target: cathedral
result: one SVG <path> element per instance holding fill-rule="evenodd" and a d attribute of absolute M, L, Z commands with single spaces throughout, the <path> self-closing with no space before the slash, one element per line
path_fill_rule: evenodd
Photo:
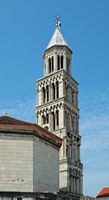
<path fill-rule="evenodd" d="M 79 199 L 83 193 L 83 166 L 80 159 L 80 153 L 81 137 L 79 134 L 79 119 L 78 96 L 78 82 L 73 78 L 71 74 L 72 68 L 72 52 L 60 31 L 60 20 L 57 18 L 55 31 L 46 49 L 45 49 L 43 58 L 44 60 L 44 77 L 38 80 L 37 81 L 37 103 L 36 110 L 37 120 L 37 124 L 48 130 L 58 136 L 62 138 L 62 145 L 60 149 L 59 156 L 59 188 L 61 193 L 71 195 L 71 199 Z"/>
<path fill-rule="evenodd" d="M 37 100 L 36 109 L 36 123 L 30 123 L 7 116 L 0 117 L 0 200 L 35 200 L 39 199 L 58 200 L 81 200 L 83 197 L 83 166 L 81 162 L 80 155 L 81 137 L 79 134 L 79 119 L 78 96 L 78 83 L 72 76 L 72 51 L 65 40 L 61 32 L 61 27 L 59 18 L 57 16 L 55 31 L 46 49 L 45 49 L 43 57 L 44 61 L 44 76 L 36 81 Z"/>

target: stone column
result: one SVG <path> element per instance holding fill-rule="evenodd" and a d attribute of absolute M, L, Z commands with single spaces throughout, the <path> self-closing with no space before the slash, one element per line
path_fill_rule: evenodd
<path fill-rule="evenodd" d="M 63 65 L 64 70 L 67 71 L 66 66 L 66 54 L 64 54 Z"/>
<path fill-rule="evenodd" d="M 63 139 L 63 157 L 66 157 L 66 135 Z"/>
<path fill-rule="evenodd" d="M 63 97 L 64 95 L 64 84 L 62 79 L 60 82 L 59 80 L 59 98 Z"/>
<path fill-rule="evenodd" d="M 54 71 L 57 71 L 57 53 L 55 51 L 54 56 Z"/>
<path fill-rule="evenodd" d="M 64 128 L 64 121 L 65 115 L 64 117 L 65 112 L 64 114 L 64 109 L 63 104 L 59 110 L 59 128 Z"/>

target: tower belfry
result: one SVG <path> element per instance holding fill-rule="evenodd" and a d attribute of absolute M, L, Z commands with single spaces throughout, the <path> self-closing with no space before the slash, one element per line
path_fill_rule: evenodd
<path fill-rule="evenodd" d="M 46 49 L 45 49 L 43 58 L 44 60 L 44 77 L 37 81 L 37 107 L 36 105 L 37 113 L 37 124 L 45 128 L 63 139 L 63 143 L 60 150 L 59 162 L 60 162 L 59 170 L 60 176 L 59 184 L 60 186 L 60 190 L 71 195 L 70 199 L 79 199 L 83 193 L 83 182 L 82 178 L 83 174 L 83 166 L 80 160 L 80 153 L 81 137 L 79 134 L 79 119 L 78 96 L 78 85 L 77 81 L 73 79 L 71 74 L 72 68 L 71 70 L 72 64 L 72 51 L 69 47 L 62 34 L 61 35 L 60 26 L 61 28 L 59 17 L 56 20 L 56 28 L 54 33 Z"/>

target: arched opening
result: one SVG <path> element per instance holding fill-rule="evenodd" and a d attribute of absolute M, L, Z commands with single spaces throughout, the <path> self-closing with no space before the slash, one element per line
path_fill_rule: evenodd
<path fill-rule="evenodd" d="M 42 123 L 43 125 L 46 124 L 46 118 L 43 114 L 42 119 Z"/>
<path fill-rule="evenodd" d="M 63 67 L 63 55 L 61 55 L 61 70 Z"/>
<path fill-rule="evenodd" d="M 52 127 L 54 131 L 55 129 L 55 116 L 54 112 L 50 113 L 52 114 Z"/>
<path fill-rule="evenodd" d="M 58 129 L 59 125 L 59 111 L 57 109 L 56 114 L 56 126 Z"/>
<path fill-rule="evenodd" d="M 46 117 L 46 122 L 48 125 L 49 121 L 49 114 L 47 112 Z"/>
<path fill-rule="evenodd" d="M 47 103 L 49 100 L 49 86 L 47 84 L 46 89 L 47 99 Z"/>
<path fill-rule="evenodd" d="M 53 82 L 52 84 L 52 98 L 54 101 L 55 97 L 55 86 Z"/>
<path fill-rule="evenodd" d="M 59 81 L 57 81 L 56 84 L 56 98 L 59 98 Z"/>
<path fill-rule="evenodd" d="M 45 92 L 45 88 L 43 86 L 42 91 L 42 97 L 43 103 L 45 103 L 45 99 L 46 97 Z"/>
<path fill-rule="evenodd" d="M 52 55 L 52 73 L 54 70 L 54 57 Z"/>
<path fill-rule="evenodd" d="M 60 56 L 58 54 L 57 59 L 57 69 L 60 70 Z"/>
<path fill-rule="evenodd" d="M 46 117 L 44 114 L 42 117 L 42 125 L 50 123 L 49 122 L 49 114 L 46 114 Z"/>
<path fill-rule="evenodd" d="M 48 60 L 49 72 L 50 74 L 51 72 L 51 59 L 49 58 Z"/>

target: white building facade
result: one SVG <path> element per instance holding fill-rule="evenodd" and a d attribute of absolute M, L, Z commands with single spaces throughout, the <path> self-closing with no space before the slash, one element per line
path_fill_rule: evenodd
<path fill-rule="evenodd" d="M 43 60 L 44 58 L 44 77 L 37 81 L 37 103 L 36 107 L 37 123 L 41 126 L 50 131 L 56 135 L 62 138 L 63 141 L 60 149 L 59 164 L 59 184 L 60 192 L 67 193 L 71 194 L 71 199 L 80 199 L 83 193 L 83 166 L 80 159 L 80 153 L 81 137 L 79 134 L 79 119 L 78 96 L 78 85 L 77 81 L 73 79 L 71 74 L 72 68 L 72 51 L 69 47 L 62 35 L 60 29 L 59 20 L 57 20 L 56 29 L 44 53 Z"/>
<path fill-rule="evenodd" d="M 61 145 L 61 138 L 57 137 L 51 133 L 35 124 L 26 122 L 12 118 L 7 116 L 2 116 L 4 117 L 0 117 L 0 200 L 12 199 L 19 200 L 18 195 L 22 199 L 40 199 L 40 196 L 46 193 L 48 193 L 44 196 L 48 195 L 55 193 L 59 191 L 59 149 Z M 49 199 L 49 196 L 46 197 Z"/>

